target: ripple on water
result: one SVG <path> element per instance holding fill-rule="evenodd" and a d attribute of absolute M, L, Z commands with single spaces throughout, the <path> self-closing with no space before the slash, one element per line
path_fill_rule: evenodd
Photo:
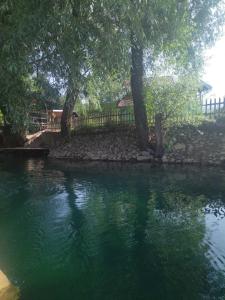
<path fill-rule="evenodd" d="M 205 175 L 198 169 L 163 168 L 132 167 L 109 168 L 111 166 L 83 168 L 70 169 L 54 167 L 42 161 L 29 161 L 16 170 L 12 166 L 1 170 L 0 193 L 0 266 L 7 271 L 7 275 L 19 284 L 24 300 L 40 300 L 47 291 L 49 296 L 48 300 L 93 299 L 172 299 L 218 299 L 224 295 L 225 271 L 225 220 L 216 213 L 223 211 L 225 196 L 225 179 L 217 180 L 217 171 L 209 170 Z"/>

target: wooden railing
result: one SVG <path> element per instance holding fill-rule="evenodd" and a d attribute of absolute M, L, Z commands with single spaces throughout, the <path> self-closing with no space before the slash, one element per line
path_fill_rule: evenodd
<path fill-rule="evenodd" d="M 43 112 L 34 111 L 30 113 L 30 125 L 31 129 L 32 127 L 37 130 L 42 130 L 47 128 L 48 126 L 48 114 L 44 112 Z"/>

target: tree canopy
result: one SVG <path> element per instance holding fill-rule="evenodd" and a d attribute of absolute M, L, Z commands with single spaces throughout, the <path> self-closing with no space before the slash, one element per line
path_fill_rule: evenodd
<path fill-rule="evenodd" d="M 160 57 L 169 60 L 171 65 L 175 65 L 183 71 L 199 69 L 201 59 L 201 52 L 207 45 L 212 44 L 219 34 L 223 18 L 224 9 L 222 0 L 191 1 L 183 0 L 160 1 L 140 0 L 107 1 L 103 0 L 47 0 L 38 1 L 32 0 L 3 0 L 0 5 L 0 109 L 9 121 L 8 113 L 12 111 L 14 116 L 18 115 L 22 127 L 27 114 L 26 110 L 33 98 L 33 87 L 38 84 L 40 89 L 40 77 L 45 87 L 53 80 L 57 84 L 51 88 L 51 83 L 48 87 L 57 98 L 56 88 L 66 92 L 62 121 L 62 133 L 68 136 L 70 129 L 70 118 L 79 95 L 99 82 L 99 86 L 95 91 L 102 89 L 102 83 L 113 74 L 123 74 L 125 81 L 131 68 L 131 88 L 133 96 L 135 118 L 139 141 L 142 147 L 147 147 L 148 129 L 144 99 L 143 80 L 144 72 L 151 69 Z M 15 117 L 10 122 L 14 121 Z"/>

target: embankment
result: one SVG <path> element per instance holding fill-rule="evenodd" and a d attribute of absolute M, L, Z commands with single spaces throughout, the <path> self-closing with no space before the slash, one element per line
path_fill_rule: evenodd
<path fill-rule="evenodd" d="M 225 165 L 225 125 L 216 123 L 206 123 L 198 127 L 192 126 L 185 126 L 170 129 L 167 133 L 165 139 L 165 153 L 161 160 L 154 158 L 154 142 L 148 151 L 140 151 L 138 147 L 135 130 L 130 128 L 121 130 L 109 130 L 88 132 L 76 133 L 68 143 L 60 137 L 60 133 L 45 132 L 30 144 L 28 147 L 48 147 L 50 150 L 50 157 L 60 159 L 69 159 L 83 161 L 96 161 L 100 160 L 107 161 L 142 161 L 151 162 L 160 161 L 166 163 L 195 164 Z"/>

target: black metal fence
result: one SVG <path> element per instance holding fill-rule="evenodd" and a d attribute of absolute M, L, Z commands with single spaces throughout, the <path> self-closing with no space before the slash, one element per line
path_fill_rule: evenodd
<path fill-rule="evenodd" d="M 134 114 L 133 112 L 125 111 L 122 112 L 118 110 L 119 111 L 113 111 L 105 113 L 93 114 L 77 118 L 77 121 L 74 127 L 79 127 L 77 128 L 84 127 L 101 127 L 115 125 L 134 124 Z"/>
<path fill-rule="evenodd" d="M 99 128 L 103 127 L 133 125 L 135 124 L 134 114 L 132 110 L 126 111 L 128 110 L 118 109 L 113 111 L 100 113 L 95 113 L 89 114 L 85 116 L 81 116 L 72 119 L 72 129 L 89 128 Z M 198 110 L 192 110 L 188 111 L 184 114 L 171 117 L 167 120 L 172 124 L 193 123 L 200 122 L 204 120 L 212 119 L 216 119 L 219 117 L 225 117 L 225 98 L 219 98 L 217 99 L 210 99 L 204 100 Z M 33 124 L 39 124 L 42 129 L 46 128 L 52 130 L 60 130 L 60 122 L 49 122 L 47 115 L 43 113 L 39 115 L 34 113 L 31 119 Z M 148 119 L 148 124 L 154 126 L 154 117 L 152 114 Z"/>
<path fill-rule="evenodd" d="M 88 128 L 97 128 L 114 126 L 116 125 L 120 126 L 127 125 L 131 124 L 130 125 L 134 124 L 134 114 L 133 112 L 123 111 L 118 110 L 116 111 L 107 112 L 101 113 L 89 114 L 85 116 L 80 116 L 76 118 L 73 118 L 71 122 L 72 126 L 73 129 Z M 47 128 L 53 130 L 59 130 L 61 125 L 59 121 L 58 123 L 52 122 L 48 122 Z"/>
<path fill-rule="evenodd" d="M 221 115 L 225 115 L 225 96 L 224 98 L 220 98 L 216 99 L 217 98 L 211 99 L 206 99 L 202 104 L 202 110 L 203 114 L 210 118 L 216 118 Z"/>

